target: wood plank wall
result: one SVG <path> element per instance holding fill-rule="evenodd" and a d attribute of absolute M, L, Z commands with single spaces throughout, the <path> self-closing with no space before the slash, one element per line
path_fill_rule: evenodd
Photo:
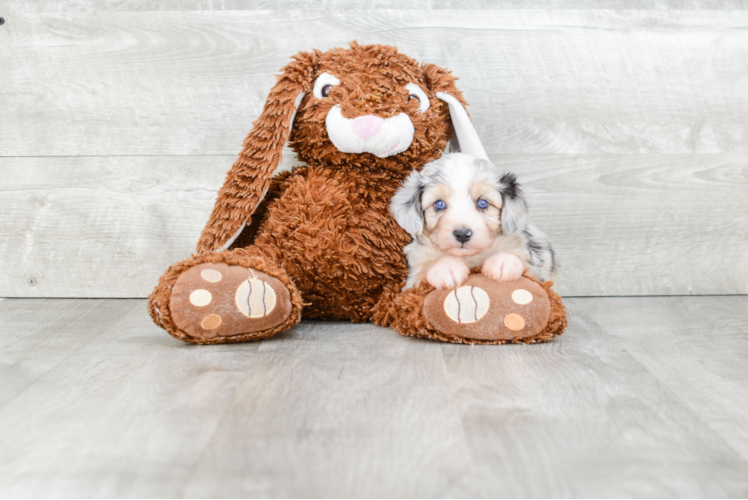
<path fill-rule="evenodd" d="M 494 163 L 517 173 L 530 197 L 532 219 L 554 239 L 562 265 L 558 284 L 563 295 L 748 294 L 748 1 L 471 1 L 441 0 L 284 2 L 225 0 L 0 1 L 0 149 L 0 297 L 146 297 L 166 266 L 192 252 L 218 189 L 280 68 L 299 50 L 345 46 L 350 41 L 394 44 L 411 57 L 450 68 L 461 80 L 474 122 Z M 294 163 L 288 154 L 283 169 Z"/>

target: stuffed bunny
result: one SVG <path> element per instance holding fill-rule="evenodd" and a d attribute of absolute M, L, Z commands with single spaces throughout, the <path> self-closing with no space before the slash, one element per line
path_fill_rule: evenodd
<path fill-rule="evenodd" d="M 465 286 L 483 289 L 484 307 L 494 312 L 475 322 L 448 313 L 461 296 L 459 290 L 435 290 L 427 284 L 401 291 L 408 270 L 403 250 L 411 238 L 388 213 L 391 198 L 409 173 L 440 157 L 451 142 L 451 147 L 483 159 L 487 156 L 465 110 L 465 102 L 450 72 L 432 64 L 420 64 L 389 46 L 352 44 L 348 48 L 298 53 L 282 71 L 220 191 L 209 220 L 200 237 L 196 255 L 170 266 L 149 298 L 149 311 L 155 323 L 180 340 L 202 344 L 237 342 L 271 337 L 296 325 L 303 317 L 360 322 L 371 321 L 406 335 L 463 343 L 533 342 L 547 340 L 563 332 L 566 322 L 563 305 L 548 283 L 539 283 L 527 277 L 510 284 L 494 282 L 478 274 L 471 275 Z M 304 165 L 274 176 L 287 140 Z M 520 329 L 507 327 L 503 319 L 511 310 L 536 319 Z M 520 286 L 536 299 L 528 304 L 511 304 L 510 295 Z"/>

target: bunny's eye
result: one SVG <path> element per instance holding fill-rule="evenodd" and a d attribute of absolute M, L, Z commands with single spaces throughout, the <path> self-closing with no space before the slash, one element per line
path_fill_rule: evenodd
<path fill-rule="evenodd" d="M 411 82 L 406 85 L 405 88 L 409 93 L 408 101 L 416 98 L 419 103 L 418 111 L 423 113 L 429 109 L 430 105 L 429 99 L 426 93 L 416 84 Z"/>
<path fill-rule="evenodd" d="M 341 84 L 338 78 L 326 72 L 319 75 L 314 84 L 313 91 L 313 96 L 318 99 L 322 99 L 327 97 L 334 86 Z"/>
<path fill-rule="evenodd" d="M 486 200 L 482 199 L 479 199 L 476 204 L 479 209 L 484 209 L 488 208 L 489 204 Z"/>
<path fill-rule="evenodd" d="M 434 208 L 438 211 L 440 211 L 446 209 L 446 203 L 442 200 L 437 200 L 434 204 Z"/>

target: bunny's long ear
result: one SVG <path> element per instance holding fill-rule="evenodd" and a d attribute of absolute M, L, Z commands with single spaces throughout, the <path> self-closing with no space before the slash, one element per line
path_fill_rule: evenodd
<path fill-rule="evenodd" d="M 264 197 L 274 173 L 281 161 L 282 150 L 288 140 L 297 110 L 305 94 L 311 91 L 314 72 L 318 64 L 320 52 L 300 52 L 293 57 L 294 61 L 285 66 L 275 85 L 271 90 L 260 116 L 254 123 L 252 129 L 244 141 L 244 147 L 228 174 L 219 193 L 210 218 L 202 232 L 197 248 L 198 252 L 213 250 L 228 246 L 240 235 Z"/>
<path fill-rule="evenodd" d="M 440 99 L 448 104 L 451 119 L 455 135 L 450 142 L 452 151 L 458 151 L 482 159 L 489 160 L 485 150 L 465 108 L 466 103 L 462 96 L 462 92 L 457 89 L 455 85 L 456 78 L 447 70 L 432 64 L 424 64 L 423 68 L 430 90 Z"/>

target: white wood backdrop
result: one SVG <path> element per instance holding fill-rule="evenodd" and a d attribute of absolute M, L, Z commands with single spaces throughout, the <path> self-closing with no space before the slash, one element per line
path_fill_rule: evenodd
<path fill-rule="evenodd" d="M 450 68 L 461 80 L 477 128 L 493 161 L 518 174 L 529 194 L 533 220 L 554 239 L 562 265 L 558 284 L 563 295 L 748 294 L 748 1 L 541 1 L 529 2 L 440 0 L 287 2 L 220 0 L 0 1 L 0 143 L 0 296 L 53 297 L 145 297 L 168 264 L 192 252 L 218 189 L 280 68 L 299 50 L 345 46 L 350 41 L 394 44 L 411 57 Z"/>

